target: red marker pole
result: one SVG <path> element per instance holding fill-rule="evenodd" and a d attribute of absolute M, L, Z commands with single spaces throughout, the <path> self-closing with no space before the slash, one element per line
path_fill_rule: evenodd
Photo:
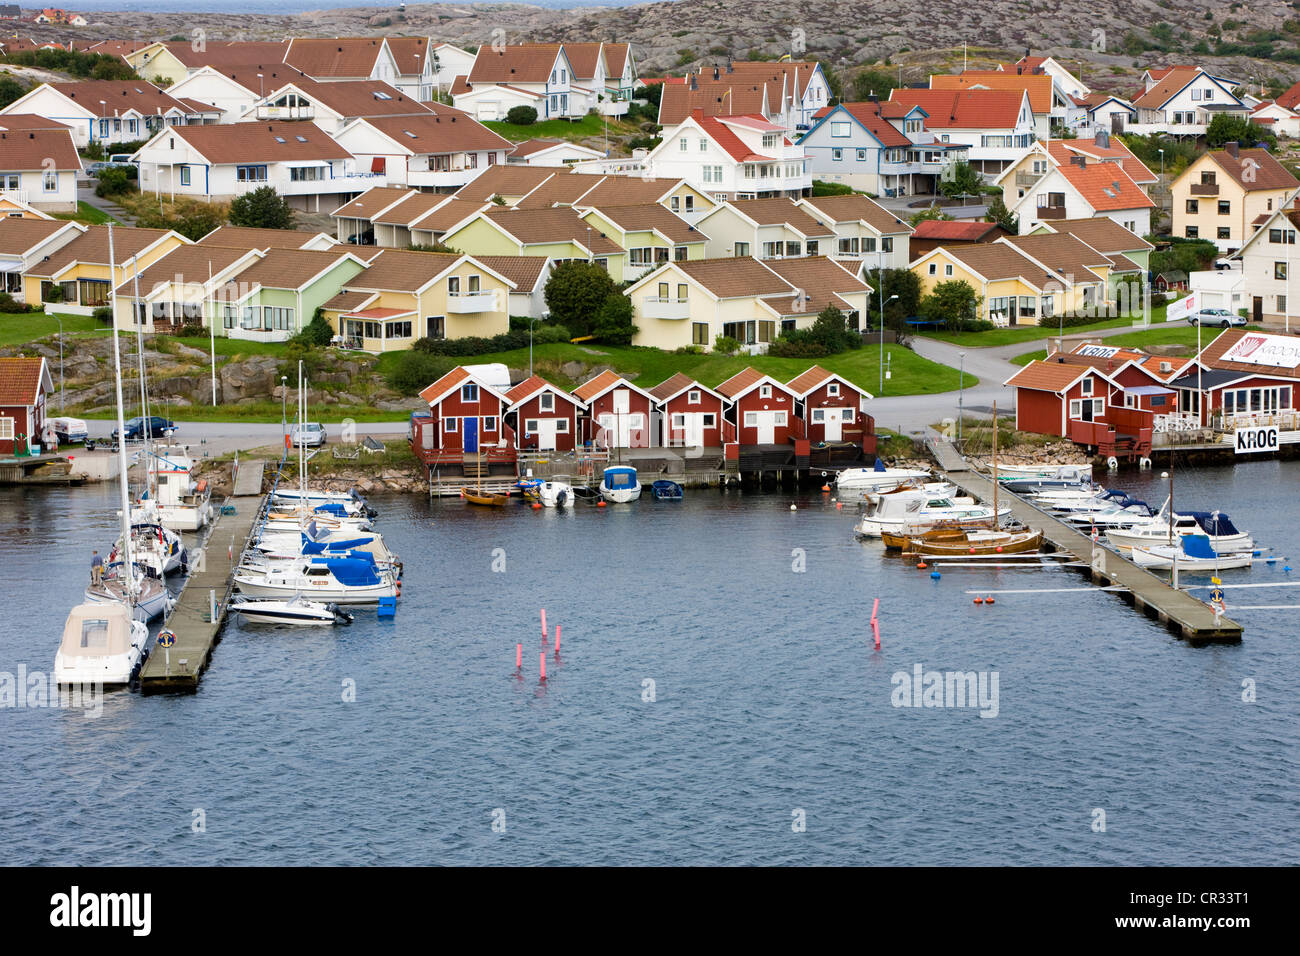
<path fill-rule="evenodd" d="M 516 670 L 521 670 L 522 664 L 522 643 L 517 643 L 516 648 Z"/>
<path fill-rule="evenodd" d="M 558 658 L 560 652 L 561 636 L 561 625 L 557 624 L 556 629 L 556 638 L 554 648 L 554 652 L 557 658 Z"/>
<path fill-rule="evenodd" d="M 545 641 L 547 637 L 546 612 L 543 607 L 541 610 L 541 632 L 542 640 Z"/>
<path fill-rule="evenodd" d="M 539 656 L 540 672 L 540 681 L 544 682 L 547 680 L 546 671 L 545 655 L 543 651 Z"/>

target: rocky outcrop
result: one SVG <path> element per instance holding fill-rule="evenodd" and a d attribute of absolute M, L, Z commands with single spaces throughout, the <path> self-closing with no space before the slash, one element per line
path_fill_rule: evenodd
<path fill-rule="evenodd" d="M 221 367 L 218 374 L 222 397 L 222 401 L 234 403 L 269 400 L 279 383 L 279 361 L 272 356 L 258 356 L 241 361 L 229 363 Z"/>

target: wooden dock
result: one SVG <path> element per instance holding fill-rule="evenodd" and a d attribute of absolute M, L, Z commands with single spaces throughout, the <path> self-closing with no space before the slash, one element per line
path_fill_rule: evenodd
<path fill-rule="evenodd" d="M 1136 565 L 1121 555 L 1093 542 L 1091 538 L 1003 488 L 998 488 L 999 505 L 1009 505 L 1016 520 L 1033 529 L 1042 531 L 1045 539 L 1057 550 L 1067 552 L 1089 568 L 1094 583 L 1122 589 L 1132 598 L 1135 608 L 1154 617 L 1184 638 L 1194 643 L 1241 641 L 1243 629 L 1239 623 L 1222 616 L 1217 618 L 1209 606 L 1182 590 L 1175 589 L 1155 574 Z M 993 485 L 991 478 L 966 470 L 948 474 L 948 480 L 985 502 L 992 501 Z"/>
<path fill-rule="evenodd" d="M 233 580 L 233 573 L 245 550 L 263 503 L 260 492 L 265 462 L 256 460 L 241 464 L 236 474 L 235 493 L 241 497 L 229 497 L 220 509 L 204 540 L 189 542 L 191 572 L 163 628 L 175 633 L 175 645 L 168 649 L 153 644 L 140 676 L 141 692 L 145 694 L 172 691 L 195 691 L 208 664 L 226 616 Z M 216 615 L 211 613 L 215 593 Z M 233 514 L 222 513 L 233 507 Z"/>

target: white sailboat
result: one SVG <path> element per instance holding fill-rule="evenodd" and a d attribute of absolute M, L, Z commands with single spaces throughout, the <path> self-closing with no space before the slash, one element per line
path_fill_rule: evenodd
<path fill-rule="evenodd" d="M 147 508 L 137 508 L 132 511 L 131 533 L 133 562 L 150 576 L 159 579 L 185 569 L 187 565 L 187 553 L 180 535 L 161 524 L 156 513 Z M 109 564 L 113 565 L 122 552 L 122 540 L 120 536 L 110 554 Z"/>

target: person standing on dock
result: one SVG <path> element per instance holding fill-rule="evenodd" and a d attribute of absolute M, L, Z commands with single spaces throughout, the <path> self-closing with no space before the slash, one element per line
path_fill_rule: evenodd
<path fill-rule="evenodd" d="M 92 585 L 97 587 L 102 583 L 103 569 L 103 560 L 96 549 L 92 552 L 91 567 L 91 573 Z"/>

